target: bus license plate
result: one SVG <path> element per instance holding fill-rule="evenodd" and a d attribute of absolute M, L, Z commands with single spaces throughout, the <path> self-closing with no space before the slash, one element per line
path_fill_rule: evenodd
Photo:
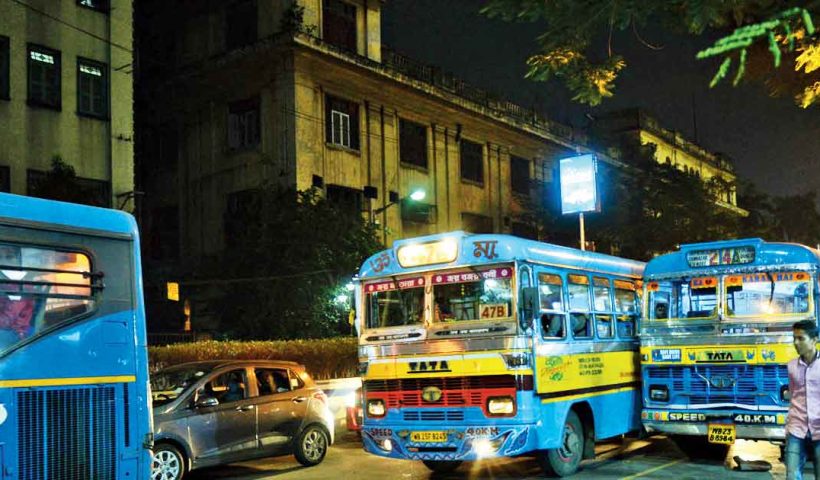
<path fill-rule="evenodd" d="M 413 442 L 427 443 L 438 442 L 443 442 L 447 441 L 447 433 L 443 431 L 423 431 L 419 432 L 411 432 L 410 439 Z"/>
<path fill-rule="evenodd" d="M 736 435 L 735 425 L 731 424 L 709 424 L 707 434 L 709 443 L 732 445 L 735 441 Z"/>

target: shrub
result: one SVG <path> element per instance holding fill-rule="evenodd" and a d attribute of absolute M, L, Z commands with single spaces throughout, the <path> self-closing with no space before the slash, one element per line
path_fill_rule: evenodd
<path fill-rule="evenodd" d="M 323 339 L 268 341 L 205 341 L 175 344 L 166 346 L 153 346 L 148 349 L 150 369 L 153 372 L 166 367 L 182 363 L 194 361 L 222 359 L 270 359 L 294 361 L 304 365 L 309 373 L 316 379 L 340 378 L 357 376 L 357 339 L 350 337 L 338 337 Z"/>

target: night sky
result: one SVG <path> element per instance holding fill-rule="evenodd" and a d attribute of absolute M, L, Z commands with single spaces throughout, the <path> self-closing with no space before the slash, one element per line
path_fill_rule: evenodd
<path fill-rule="evenodd" d="M 438 65 L 474 85 L 494 92 L 523 106 L 540 110 L 553 119 L 575 127 L 588 125 L 585 113 L 594 115 L 613 110 L 632 107 L 644 108 L 667 128 L 679 131 L 689 140 L 695 140 L 693 105 L 697 127 L 697 143 L 710 150 L 727 154 L 733 159 L 739 178 L 750 180 L 767 193 L 785 195 L 820 189 L 820 107 L 802 109 L 794 105 L 790 98 L 769 98 L 760 84 L 750 84 L 732 88 L 729 80 L 710 90 L 708 86 L 720 60 L 695 61 L 695 53 L 713 42 L 711 38 L 679 37 L 659 29 L 650 29 L 640 34 L 647 42 L 665 47 L 656 51 L 641 45 L 630 32 L 614 36 L 613 50 L 625 56 L 628 65 L 617 81 L 614 96 L 595 108 L 573 103 L 569 92 L 559 83 L 546 84 L 523 79 L 528 55 L 536 51 L 535 39 L 541 31 L 537 24 L 524 23 L 514 24 L 488 19 L 477 13 L 483 2 L 475 0 L 389 0 L 383 4 L 382 42 L 398 52 L 428 63 Z M 602 52 L 606 47 L 604 43 L 599 43 Z"/>

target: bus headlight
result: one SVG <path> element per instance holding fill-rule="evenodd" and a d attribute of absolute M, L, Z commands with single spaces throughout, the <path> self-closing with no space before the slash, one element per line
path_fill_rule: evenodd
<path fill-rule="evenodd" d="M 368 416 L 373 417 L 383 417 L 385 414 L 385 405 L 383 399 L 370 399 L 367 403 L 367 408 Z"/>
<path fill-rule="evenodd" d="M 668 402 L 669 396 L 668 387 L 664 385 L 650 385 L 649 390 L 649 396 L 650 400 L 655 401 L 664 402 Z"/>
<path fill-rule="evenodd" d="M 488 412 L 492 415 L 505 416 L 512 416 L 515 412 L 515 403 L 513 398 L 508 396 L 502 397 L 492 397 L 488 399 L 487 408 Z"/>

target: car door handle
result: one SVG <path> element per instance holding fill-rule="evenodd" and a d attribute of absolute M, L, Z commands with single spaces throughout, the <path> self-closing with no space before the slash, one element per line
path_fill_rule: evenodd
<path fill-rule="evenodd" d="M 308 399 L 307 398 L 307 397 L 302 396 L 298 396 L 293 398 L 292 397 L 292 402 L 296 403 L 300 403 Z"/>
<path fill-rule="evenodd" d="M 246 405 L 244 406 L 239 406 L 234 410 L 241 412 L 249 411 L 254 409 L 254 405 Z"/>

